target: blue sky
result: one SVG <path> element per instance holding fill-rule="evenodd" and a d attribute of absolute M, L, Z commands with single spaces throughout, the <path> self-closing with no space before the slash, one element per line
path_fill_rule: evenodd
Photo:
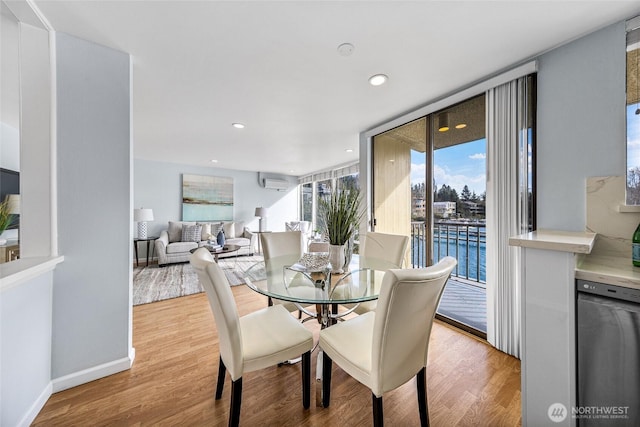
<path fill-rule="evenodd" d="M 627 107 L 627 167 L 630 168 L 640 166 L 640 115 L 636 115 L 635 112 L 639 104 L 633 104 L 628 106 Z"/>
<path fill-rule="evenodd" d="M 445 184 L 455 188 L 459 195 L 466 184 L 471 191 L 479 195 L 486 191 L 486 140 L 484 139 L 436 150 L 434 154 L 434 179 L 438 188 Z M 412 152 L 412 184 L 424 182 L 425 158 L 423 153 Z"/>

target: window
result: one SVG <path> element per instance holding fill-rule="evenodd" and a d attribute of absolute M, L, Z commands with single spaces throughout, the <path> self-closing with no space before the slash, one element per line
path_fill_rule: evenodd
<path fill-rule="evenodd" d="M 627 22 L 626 75 L 626 124 L 627 146 L 627 182 L 626 203 L 629 205 L 640 205 L 640 86 L 639 82 L 640 78 L 640 17 L 637 17 Z"/>
<path fill-rule="evenodd" d="M 306 221 L 313 222 L 313 187 L 312 183 L 305 183 L 300 186 L 301 194 L 301 210 L 300 217 L 302 221 Z"/>
<path fill-rule="evenodd" d="M 323 228 L 319 221 L 317 209 L 318 205 L 318 200 L 331 194 L 335 189 L 352 188 L 359 188 L 359 176 L 358 172 L 359 166 L 358 162 L 350 165 L 305 176 L 300 179 L 300 216 L 301 220 L 313 222 L 313 230 L 319 230 Z"/>

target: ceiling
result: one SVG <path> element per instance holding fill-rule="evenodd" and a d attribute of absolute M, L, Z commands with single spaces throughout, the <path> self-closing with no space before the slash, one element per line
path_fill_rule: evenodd
<path fill-rule="evenodd" d="M 53 28 L 133 55 L 133 120 L 134 158 L 301 176 L 358 159 L 358 134 L 365 131 L 424 104 L 597 29 L 640 14 L 639 1 L 345 1 L 91 1 L 34 0 Z M 378 72 L 389 76 L 389 82 L 375 88 L 366 79 Z M 350 56 L 341 56 L 336 49 L 342 43 L 352 43 L 355 48 Z M 234 121 L 246 124 L 243 130 L 232 127 Z"/>

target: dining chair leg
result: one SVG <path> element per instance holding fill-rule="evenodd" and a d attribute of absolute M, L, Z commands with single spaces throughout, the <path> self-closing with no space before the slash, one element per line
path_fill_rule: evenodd
<path fill-rule="evenodd" d="M 220 356 L 219 360 L 218 375 L 216 391 L 215 398 L 217 400 L 221 399 L 223 391 L 224 384 L 226 372 L 226 366 L 225 366 L 221 356 Z"/>
<path fill-rule="evenodd" d="M 372 393 L 373 420 L 373 427 L 383 427 L 384 423 L 383 418 L 383 405 L 382 396 L 378 397 Z"/>
<path fill-rule="evenodd" d="M 426 367 L 423 367 L 416 376 L 417 390 L 418 402 L 420 417 L 420 425 L 423 427 L 428 427 L 429 425 L 428 403 L 426 393 Z"/>
<path fill-rule="evenodd" d="M 239 424 L 241 404 L 242 392 L 242 376 L 235 381 L 232 381 L 232 388 L 231 405 L 229 419 L 229 427 L 237 427 Z"/>
<path fill-rule="evenodd" d="M 309 351 L 302 354 L 302 364 L 303 398 L 303 406 L 306 410 L 310 407 L 310 396 L 311 374 L 311 352 Z"/>
<path fill-rule="evenodd" d="M 269 308 L 271 306 L 273 306 L 273 301 L 271 297 L 268 297 L 268 304 Z"/>
<path fill-rule="evenodd" d="M 330 392 L 332 368 L 332 361 L 330 357 L 325 353 L 323 353 L 322 377 L 322 403 L 325 408 L 329 406 L 330 400 Z"/>

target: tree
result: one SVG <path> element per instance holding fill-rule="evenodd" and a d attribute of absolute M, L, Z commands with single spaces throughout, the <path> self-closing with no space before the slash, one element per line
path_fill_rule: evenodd
<path fill-rule="evenodd" d="M 627 177 L 627 204 L 632 205 L 636 205 L 640 204 L 640 167 L 633 167 L 628 170 Z"/>
<path fill-rule="evenodd" d="M 457 202 L 459 198 L 456 190 L 445 184 L 440 187 L 440 188 L 437 192 L 435 197 L 435 201 L 438 202 L 446 201 Z"/>
<path fill-rule="evenodd" d="M 460 196 L 462 201 L 467 201 L 471 200 L 471 193 L 467 185 L 464 185 L 463 189 Z"/>

